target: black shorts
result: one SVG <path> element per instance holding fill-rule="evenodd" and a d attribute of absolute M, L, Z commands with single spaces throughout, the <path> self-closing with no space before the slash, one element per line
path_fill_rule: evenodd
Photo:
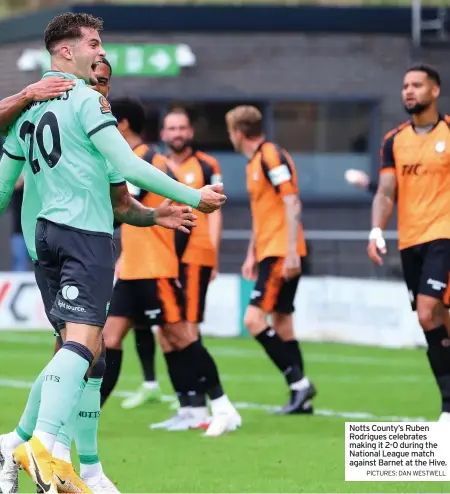
<path fill-rule="evenodd" d="M 61 330 L 65 328 L 65 322 L 59 318 L 50 313 L 53 306 L 55 300 L 51 298 L 50 293 L 45 274 L 43 270 L 40 266 L 39 261 L 33 262 L 34 268 L 35 277 L 37 285 L 40 291 L 43 302 L 46 315 L 48 319 L 52 326 L 58 334 Z"/>
<path fill-rule="evenodd" d="M 103 327 L 112 293 L 114 274 L 114 245 L 111 237 L 106 234 L 96 234 L 77 230 L 58 225 L 47 220 L 39 219 L 36 228 L 36 249 L 39 261 L 39 266 L 48 288 L 49 301 L 53 303 L 49 313 L 60 321 L 77 323 Z"/>
<path fill-rule="evenodd" d="M 285 314 L 290 314 L 294 312 L 294 301 L 297 288 L 300 279 L 300 275 L 288 281 L 282 277 L 282 273 L 284 262 L 284 258 L 276 257 L 268 257 L 259 262 L 258 267 L 258 275 L 256 283 L 251 295 L 250 305 L 261 308 L 265 313 L 277 312 Z"/>
<path fill-rule="evenodd" d="M 118 279 L 114 288 L 110 306 L 108 316 L 124 317 L 132 320 L 135 326 L 161 325 L 175 323 L 185 320 L 184 307 L 184 297 L 180 282 L 176 279 L 168 278 L 162 278 L 158 279 L 150 279 L 126 280 Z"/>
<path fill-rule="evenodd" d="M 186 318 L 188 322 L 197 323 L 203 322 L 204 316 L 205 306 L 207 291 L 211 276 L 212 267 L 181 263 L 180 266 L 180 281 L 182 285 L 186 302 Z"/>
<path fill-rule="evenodd" d="M 400 251 L 403 269 L 404 277 L 409 293 L 412 309 L 416 311 L 417 295 L 419 294 L 426 295 L 443 301 L 446 307 L 450 307 L 450 289 L 449 285 L 450 265 L 450 239 L 438 239 L 426 243 L 404 249 Z"/>

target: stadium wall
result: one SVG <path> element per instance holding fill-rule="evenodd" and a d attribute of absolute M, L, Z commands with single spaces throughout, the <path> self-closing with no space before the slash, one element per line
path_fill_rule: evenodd
<path fill-rule="evenodd" d="M 415 314 L 411 312 L 406 289 L 402 282 L 395 282 L 329 277 L 304 277 L 299 286 L 296 298 L 295 328 L 297 336 L 304 341 L 325 341 L 387 347 L 411 347 L 424 346 L 425 342 Z M 208 294 L 205 322 L 202 327 L 203 334 L 216 337 L 228 337 L 249 336 L 242 323 L 244 312 L 254 285 L 243 280 L 237 275 L 220 275 L 211 285 Z M 0 273 L 0 330 L 35 330 L 50 329 L 43 307 L 39 291 L 32 273 Z"/>

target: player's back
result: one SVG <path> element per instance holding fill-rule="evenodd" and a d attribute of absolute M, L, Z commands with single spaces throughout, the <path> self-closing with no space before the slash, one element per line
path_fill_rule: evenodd
<path fill-rule="evenodd" d="M 285 209 L 283 198 L 287 195 L 298 195 L 297 177 L 294 163 L 288 153 L 272 142 L 264 141 L 247 165 L 247 187 L 250 197 L 250 202 L 252 214 L 257 260 L 259 261 L 267 257 L 285 257 L 287 253 L 287 225 Z M 298 244 L 297 249 L 300 256 L 306 256 L 306 246 L 304 238 L 302 225 L 299 223 Z"/>
<path fill-rule="evenodd" d="M 178 262 L 175 249 L 174 231 L 158 226 L 144 228 L 123 224 L 121 228 L 121 242 L 122 246 L 120 278 L 124 280 L 141 279 L 178 278 Z M 162 171 L 167 172 L 166 158 L 162 155 L 155 153 L 148 153 L 149 147 L 144 144 L 134 150 L 137 155 L 146 160 L 151 161 L 148 166 L 155 166 Z M 140 201 L 145 207 L 156 208 L 163 202 L 164 198 L 156 194 L 143 192 Z"/>
<path fill-rule="evenodd" d="M 74 89 L 55 99 L 31 104 L 22 112 L 14 127 L 13 131 L 27 161 L 26 166 L 30 166 L 42 206 L 39 216 L 55 223 L 90 232 L 112 233 L 113 214 L 110 200 L 108 174 L 105 160 L 92 143 L 89 137 L 102 128 L 116 123 L 106 99 L 93 90 L 87 87 L 84 81 L 78 80 Z M 77 79 L 68 74 L 61 74 L 65 77 Z M 50 71 L 47 75 L 56 75 Z"/>

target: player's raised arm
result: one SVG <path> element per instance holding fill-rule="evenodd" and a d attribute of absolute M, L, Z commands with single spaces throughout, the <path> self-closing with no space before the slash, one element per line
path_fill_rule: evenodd
<path fill-rule="evenodd" d="M 376 264 L 382 265 L 382 260 L 379 253 L 386 254 L 386 244 L 383 235 L 383 231 L 387 226 L 392 217 L 394 209 L 397 190 L 397 180 L 395 170 L 395 163 L 393 149 L 393 137 L 388 136 L 383 143 L 381 151 L 381 169 L 379 185 L 372 204 L 372 229 L 369 236 L 368 254 L 370 259 Z"/>
<path fill-rule="evenodd" d="M 18 93 L 9 97 L 0 100 L 0 133 L 5 134 L 7 129 L 16 119 L 22 110 L 29 104 L 35 101 L 43 101 L 61 96 L 65 92 L 73 88 L 75 81 L 71 79 L 65 79 L 61 77 L 48 77 L 28 86 Z"/>

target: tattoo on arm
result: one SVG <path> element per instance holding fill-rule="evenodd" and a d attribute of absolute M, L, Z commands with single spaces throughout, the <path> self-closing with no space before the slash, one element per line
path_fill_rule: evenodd
<path fill-rule="evenodd" d="M 384 230 L 387 226 L 393 214 L 397 190 L 397 181 L 395 173 L 385 173 L 381 175 L 379 185 L 372 204 L 372 228 L 378 227 Z"/>
<path fill-rule="evenodd" d="M 148 227 L 156 225 L 155 213 L 155 209 L 142 206 L 143 205 L 129 195 L 126 185 L 118 187 L 111 187 L 111 198 L 115 219 L 120 222 L 139 227 Z"/>
<path fill-rule="evenodd" d="M 288 243 L 288 250 L 292 252 L 297 251 L 298 235 L 298 228 L 300 220 L 301 214 L 301 205 L 300 201 L 297 196 L 293 194 L 290 194 L 283 197 L 283 202 L 285 206 L 285 211 L 287 223 Z"/>

